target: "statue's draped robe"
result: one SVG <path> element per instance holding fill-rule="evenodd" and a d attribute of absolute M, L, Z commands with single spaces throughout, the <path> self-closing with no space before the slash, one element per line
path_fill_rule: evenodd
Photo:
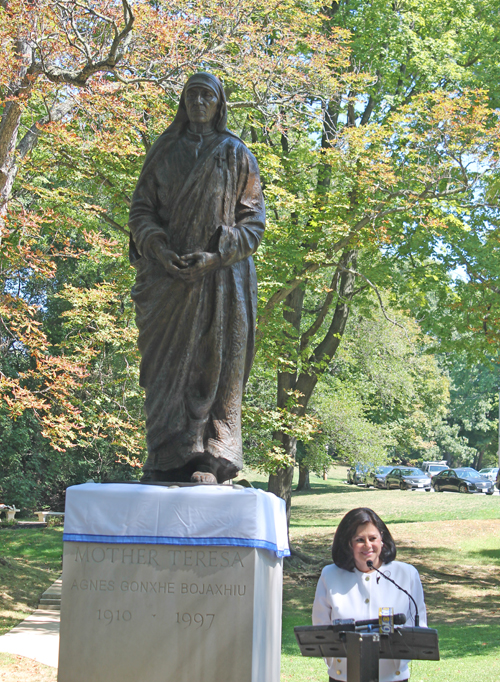
<path fill-rule="evenodd" d="M 132 261 L 137 270 L 136 283 L 131 295 L 135 303 L 141 356 L 140 385 L 144 387 L 148 456 L 143 472 L 176 470 L 199 458 L 201 453 L 208 453 L 219 460 L 219 480 L 233 477 L 242 466 L 241 411 L 242 394 L 253 361 L 257 292 L 256 274 L 252 256 L 260 242 L 265 222 L 265 210 L 256 160 L 243 143 L 232 134 L 215 132 L 203 137 L 184 130 L 180 135 L 163 133 L 148 154 L 133 197 L 129 221 L 132 237 Z M 151 245 L 153 237 L 166 234 L 168 247 L 180 256 L 199 251 L 220 253 L 223 266 L 191 284 L 170 276 L 155 258 Z"/>

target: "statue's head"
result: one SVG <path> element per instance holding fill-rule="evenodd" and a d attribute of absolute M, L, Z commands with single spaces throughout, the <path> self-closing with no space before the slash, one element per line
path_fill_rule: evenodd
<path fill-rule="evenodd" d="M 205 123 L 213 122 L 215 127 L 215 120 L 219 113 L 221 100 L 221 92 L 220 81 L 209 74 L 202 73 L 192 75 L 186 84 L 184 91 L 184 99 L 188 117 L 190 122 Z"/>
<path fill-rule="evenodd" d="M 205 123 L 213 120 L 213 127 L 220 132 L 226 131 L 227 121 L 227 108 L 225 94 L 221 81 L 215 75 L 205 72 L 200 72 L 192 75 L 185 84 L 179 103 L 179 107 L 172 126 L 177 130 L 184 129 L 190 121 Z"/>

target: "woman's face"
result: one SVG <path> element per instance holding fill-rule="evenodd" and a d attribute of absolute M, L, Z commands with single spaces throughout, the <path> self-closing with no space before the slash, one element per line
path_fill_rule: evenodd
<path fill-rule="evenodd" d="M 218 98 L 214 91 L 210 88 L 202 85 L 194 85 L 189 87 L 186 93 L 185 100 L 188 117 L 191 122 L 200 123 L 208 123 L 212 121 L 217 111 L 218 103 Z"/>
<path fill-rule="evenodd" d="M 369 572 L 371 569 L 367 567 L 367 561 L 372 561 L 375 568 L 380 568 L 381 563 L 380 556 L 382 549 L 382 538 L 378 529 L 373 523 L 369 522 L 359 526 L 358 527 L 351 541 L 351 546 L 353 553 L 355 564 L 357 569 L 363 572 Z"/>

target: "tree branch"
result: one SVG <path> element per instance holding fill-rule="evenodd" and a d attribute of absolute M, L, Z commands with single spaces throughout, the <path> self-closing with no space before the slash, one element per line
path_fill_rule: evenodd
<path fill-rule="evenodd" d="M 406 328 L 395 320 L 389 318 L 386 312 L 379 289 L 365 276 L 357 271 L 343 266 L 339 263 L 337 267 L 341 271 L 350 273 L 351 274 L 362 279 L 373 289 L 377 296 L 381 310 L 385 319 L 392 324 L 400 328 L 404 331 L 407 337 Z"/>
<path fill-rule="evenodd" d="M 127 236 L 130 236 L 130 232 L 107 214 L 104 211 L 96 209 L 91 209 L 98 215 L 108 224 L 114 228 Z"/>
<path fill-rule="evenodd" d="M 339 274 L 341 270 L 338 266 L 334 273 L 331 284 L 323 305 L 316 319 L 306 332 L 301 336 L 300 349 L 302 351 L 307 347 L 309 340 L 319 329 L 325 320 L 332 303 L 337 290 Z"/>
<path fill-rule="evenodd" d="M 55 104 L 49 109 L 48 114 L 37 121 L 33 124 L 18 144 L 17 151 L 21 159 L 25 157 L 28 153 L 32 151 L 38 142 L 43 127 L 50 122 L 59 121 L 71 111 L 76 105 L 74 100 L 70 99 L 63 102 Z"/>
<path fill-rule="evenodd" d="M 49 66 L 44 63 L 42 52 L 40 63 L 34 64 L 28 71 L 33 75 L 42 73 L 53 83 L 65 83 L 81 87 L 85 86 L 89 78 L 97 72 L 110 72 L 115 74 L 115 67 L 121 59 L 130 42 L 135 18 L 128 0 L 122 0 L 124 28 L 119 32 L 114 21 L 95 12 L 91 7 L 79 5 L 82 9 L 108 23 L 113 27 L 114 37 L 105 58 L 95 62 L 88 55 L 85 65 L 79 69 L 65 69 L 53 65 Z M 60 5 L 63 10 L 67 12 L 66 8 Z M 80 33 L 76 32 L 77 38 Z"/>

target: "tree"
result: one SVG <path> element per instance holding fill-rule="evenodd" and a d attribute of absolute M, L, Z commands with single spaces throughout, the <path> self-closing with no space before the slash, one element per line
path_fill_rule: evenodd
<path fill-rule="evenodd" d="M 321 421 L 321 434 L 305 445 L 306 454 L 299 463 L 299 468 L 310 467 L 317 472 L 330 465 L 332 455 L 351 464 L 363 463 L 371 466 L 385 463 L 389 459 L 396 463 L 428 458 L 427 453 L 435 447 L 436 435 L 442 433 L 450 397 L 449 380 L 439 367 L 435 358 L 425 352 L 431 340 L 424 337 L 412 318 L 392 310 L 388 311 L 400 327 L 388 321 L 379 313 L 367 309 L 361 314 L 354 304 L 350 324 L 328 373 L 322 376 L 309 406 Z"/>
<path fill-rule="evenodd" d="M 26 0 L 2 0 L 0 7 L 1 43 L 3 47 L 2 117 L 0 127 L 0 217 L 4 218 L 20 162 L 35 146 L 42 126 L 64 117 L 74 107 L 70 88 L 84 88 L 94 74 L 117 74 L 130 42 L 134 16 L 127 0 L 122 0 L 121 7 L 104 2 L 87 5 L 72 1 L 48 1 L 38 4 L 36 13 Z M 32 98 L 45 108 L 47 113 L 38 117 L 18 143 L 22 112 Z"/>
<path fill-rule="evenodd" d="M 455 223 L 458 234 L 464 225 L 455 216 L 465 214 L 476 201 L 476 194 L 497 172 L 497 143 L 490 133 L 498 124 L 485 99 L 465 94 L 464 86 L 486 85 L 481 59 L 496 49 L 491 41 L 472 42 L 455 18 L 465 12 L 471 32 L 479 32 L 489 11 L 492 22 L 489 37 L 499 34 L 493 3 L 487 3 L 482 14 L 460 3 L 408 6 L 404 3 L 366 2 L 333 2 L 325 29 L 333 25 L 351 30 L 353 36 L 351 64 L 370 77 L 362 90 L 357 82 L 344 96 L 322 102 L 321 146 L 316 162 L 300 175 L 318 180 L 309 187 L 308 200 L 300 203 L 300 221 L 295 220 L 299 211 L 287 213 L 288 223 L 299 222 L 304 238 L 301 244 L 312 247 L 302 263 L 293 262 L 282 287 L 276 285 L 263 308 L 264 316 L 273 316 L 275 307 L 285 302 L 283 317 L 289 323 L 288 334 L 296 339 L 295 347 L 282 337 L 281 352 L 274 354 L 287 360 L 278 371 L 278 401 L 294 390 L 303 395 L 297 413 L 305 411 L 319 376 L 335 354 L 346 325 L 349 303 L 357 290 L 371 284 L 391 288 L 393 259 L 381 256 L 410 255 L 415 241 L 427 254 L 424 268 L 447 240 L 447 229 Z M 290 456 L 289 465 L 270 478 L 270 489 L 289 500 L 295 442 L 280 432 L 276 436 Z M 321 302 L 311 306 L 306 289 L 313 294 L 323 287 L 325 293 Z M 317 274 L 329 264 L 337 269 L 328 283 Z M 367 264 L 360 274 L 355 264 L 361 254 L 366 265 L 373 257 L 375 268 Z M 306 308 L 318 311 L 315 319 L 303 314 Z M 324 231 L 320 236 L 311 229 L 320 223 Z M 414 288 L 421 288 L 422 278 L 413 277 Z M 482 152 L 488 148 L 492 152 L 488 163 Z M 283 257 L 273 262 L 289 264 L 291 260 Z M 286 206 L 293 205 L 293 197 L 286 196 Z M 443 17 L 448 31 L 442 34 Z M 281 175 L 287 175 L 284 161 Z M 273 332 L 281 326 L 276 321 Z M 289 140 L 284 146 L 288 154 Z"/>
<path fill-rule="evenodd" d="M 497 461 L 498 439 L 498 382 L 499 372 L 498 363 L 486 357 L 484 363 L 471 365 L 464 353 L 454 353 L 442 360 L 449 373 L 452 383 L 451 391 L 452 399 L 448 420 L 450 427 L 456 430 L 467 446 L 467 460 L 463 457 L 459 464 L 466 462 L 477 469 L 487 466 L 495 466 Z"/>
<path fill-rule="evenodd" d="M 456 96 L 438 92 L 416 97 L 398 112 L 390 115 L 385 123 L 357 128 L 347 126 L 336 132 L 335 145 L 326 151 L 316 150 L 315 170 L 329 162 L 330 187 L 327 193 L 320 182 L 306 194 L 287 196 L 286 206 L 300 205 L 301 212 L 294 215 L 282 210 L 279 237 L 273 245 L 273 261 L 264 250 L 261 255 L 261 272 L 271 265 L 273 269 L 268 278 L 275 286 L 263 308 L 261 322 L 273 320 L 272 342 L 280 347 L 273 355 L 284 360 L 278 368 L 278 405 L 283 406 L 291 391 L 302 395 L 295 412 L 300 415 L 305 413 L 318 380 L 334 358 L 345 330 L 351 302 L 355 296 L 366 296 L 368 289 L 377 296 L 378 286 L 389 286 L 392 275 L 387 254 L 408 246 L 408 224 L 429 247 L 445 232 L 445 225 L 454 219 L 453 214 L 473 201 L 474 188 L 480 183 L 484 172 L 457 170 L 457 158 L 469 154 L 478 156 L 482 148 L 491 150 L 489 172 L 496 169 L 496 140 L 490 134 L 497 124 L 489 129 L 490 111 L 475 95 Z M 290 465 L 270 479 L 271 490 L 284 497 L 289 496 L 294 448 L 293 438 L 276 434 L 290 456 Z M 289 258 L 292 228 L 297 243 L 300 237 L 302 247 L 293 258 Z M 287 263 L 283 286 L 277 286 L 279 263 Z M 309 179 L 316 177 L 312 164 L 300 174 Z M 282 304 L 285 324 L 278 322 Z M 298 167 L 301 158 L 297 155 L 293 169 Z M 300 229 L 290 227 L 294 218 Z M 287 176 L 284 163 L 280 177 Z M 266 196 L 272 196 L 269 182 Z"/>

